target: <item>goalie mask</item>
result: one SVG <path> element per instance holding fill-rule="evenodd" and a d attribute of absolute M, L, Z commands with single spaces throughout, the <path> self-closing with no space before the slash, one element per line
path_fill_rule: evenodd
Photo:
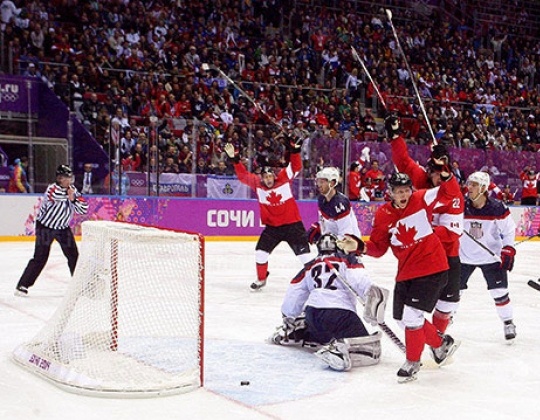
<path fill-rule="evenodd" d="M 319 255 L 330 255 L 334 254 L 337 250 L 337 237 L 332 234 L 325 234 L 320 237 L 317 243 L 317 247 Z"/>

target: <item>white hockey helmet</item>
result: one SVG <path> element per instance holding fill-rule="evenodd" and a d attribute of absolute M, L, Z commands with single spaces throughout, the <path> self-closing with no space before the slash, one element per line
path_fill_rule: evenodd
<path fill-rule="evenodd" d="M 325 179 L 329 181 L 327 182 L 331 182 L 333 180 L 334 180 L 336 185 L 340 182 L 340 174 L 339 170 L 335 167 L 325 167 L 319 171 L 316 175 L 316 179 Z"/>
<path fill-rule="evenodd" d="M 467 183 L 474 182 L 479 184 L 480 188 L 480 192 L 482 193 L 487 191 L 490 184 L 490 178 L 489 174 L 485 172 L 477 171 L 468 176 Z M 484 187 L 483 189 L 481 188 Z"/>

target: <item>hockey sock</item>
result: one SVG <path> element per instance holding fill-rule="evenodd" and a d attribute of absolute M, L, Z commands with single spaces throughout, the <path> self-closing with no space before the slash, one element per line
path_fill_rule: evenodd
<path fill-rule="evenodd" d="M 491 295 L 494 300 L 496 309 L 498 315 L 502 321 L 509 320 L 513 318 L 513 307 L 510 300 L 508 290 L 507 288 L 502 288 L 498 289 L 492 289 L 489 291 Z"/>
<path fill-rule="evenodd" d="M 257 276 L 258 280 L 262 281 L 266 279 L 268 274 L 268 264 L 267 262 L 265 263 L 258 263 L 256 264 Z"/>
<path fill-rule="evenodd" d="M 436 310 L 433 315 L 432 322 L 433 324 L 439 332 L 444 333 L 446 330 L 449 324 L 451 317 L 450 313 L 446 313 Z"/>
<path fill-rule="evenodd" d="M 435 326 L 428 321 L 426 319 L 424 325 L 422 329 L 424 330 L 425 334 L 425 342 L 430 346 L 434 348 L 439 348 L 442 343 L 442 339 Z"/>
<path fill-rule="evenodd" d="M 406 328 L 405 331 L 406 357 L 408 361 L 416 362 L 420 360 L 421 356 L 426 340 L 424 328 L 420 328 L 414 329 Z"/>

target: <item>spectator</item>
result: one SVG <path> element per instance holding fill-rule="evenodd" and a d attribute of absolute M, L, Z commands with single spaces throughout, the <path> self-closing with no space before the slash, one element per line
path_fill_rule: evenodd
<path fill-rule="evenodd" d="M 83 166 L 83 173 L 76 177 L 76 187 L 80 190 L 82 194 L 94 194 L 99 193 L 98 181 L 93 171 L 93 163 L 85 163 Z"/>
<path fill-rule="evenodd" d="M 361 180 L 360 173 L 361 167 L 360 162 L 356 161 L 351 163 L 349 172 L 348 177 L 348 198 L 352 201 L 356 201 L 360 199 L 360 190 L 362 182 Z"/>
<path fill-rule="evenodd" d="M 501 191 L 497 194 L 496 198 L 501 201 L 505 203 L 506 205 L 510 205 L 514 204 L 514 200 L 515 194 L 511 192 L 510 185 L 505 185 Z"/>
<path fill-rule="evenodd" d="M 84 100 L 79 110 L 83 118 L 84 123 L 91 132 L 95 133 L 95 125 L 96 125 L 100 109 L 102 106 L 100 102 L 98 101 L 98 97 L 96 93 L 92 92 L 88 98 Z"/>
<path fill-rule="evenodd" d="M 527 167 L 521 172 L 520 177 L 523 185 L 521 199 L 521 205 L 525 205 L 536 206 L 539 195 L 537 184 L 540 178 L 540 174 L 536 173 L 536 171 L 529 167 Z"/>
<path fill-rule="evenodd" d="M 375 194 L 374 195 L 374 200 L 383 200 L 386 187 L 385 182 L 385 175 L 379 167 L 379 161 L 374 159 L 371 163 L 371 168 L 366 172 L 365 177 L 366 179 L 369 178 L 371 179 Z"/>
<path fill-rule="evenodd" d="M 30 186 L 27 180 L 27 175 L 26 171 L 28 166 L 28 160 L 26 156 L 24 156 L 19 159 L 15 159 L 14 164 L 10 169 L 10 177 L 7 192 L 12 193 L 30 193 Z"/>
<path fill-rule="evenodd" d="M 234 175 L 234 172 L 232 168 L 223 160 L 219 160 L 217 166 L 213 168 L 212 173 L 215 175 L 229 176 Z"/>
<path fill-rule="evenodd" d="M 466 179 L 464 173 L 460 167 L 459 163 L 457 160 L 453 160 L 452 163 L 452 172 L 459 184 L 462 185 L 465 183 Z"/>
<path fill-rule="evenodd" d="M 165 157 L 165 161 L 162 169 L 162 173 L 176 173 L 174 174 L 180 173 L 179 165 L 174 161 L 174 157 L 169 155 L 169 156 Z"/>

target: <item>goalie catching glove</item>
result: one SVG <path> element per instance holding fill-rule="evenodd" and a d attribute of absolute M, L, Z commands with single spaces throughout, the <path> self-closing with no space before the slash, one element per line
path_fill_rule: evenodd
<path fill-rule="evenodd" d="M 383 323 L 385 314 L 386 305 L 388 298 L 390 292 L 386 289 L 372 284 L 366 293 L 366 301 L 365 299 L 363 318 L 369 323 L 374 326 Z"/>
<path fill-rule="evenodd" d="M 365 244 L 363 240 L 354 235 L 346 234 L 345 233 L 344 237 L 336 242 L 338 248 L 339 248 L 348 254 L 353 253 L 358 255 L 362 255 L 365 250 Z"/>
<path fill-rule="evenodd" d="M 240 159 L 239 155 L 237 154 L 235 154 L 235 149 L 233 145 L 234 144 L 228 143 L 224 145 L 224 150 L 227 156 L 235 163 L 239 163 Z"/>
<path fill-rule="evenodd" d="M 511 246 L 504 246 L 501 251 L 501 262 L 500 266 L 502 270 L 512 271 L 514 263 L 516 252 L 515 248 Z"/>

